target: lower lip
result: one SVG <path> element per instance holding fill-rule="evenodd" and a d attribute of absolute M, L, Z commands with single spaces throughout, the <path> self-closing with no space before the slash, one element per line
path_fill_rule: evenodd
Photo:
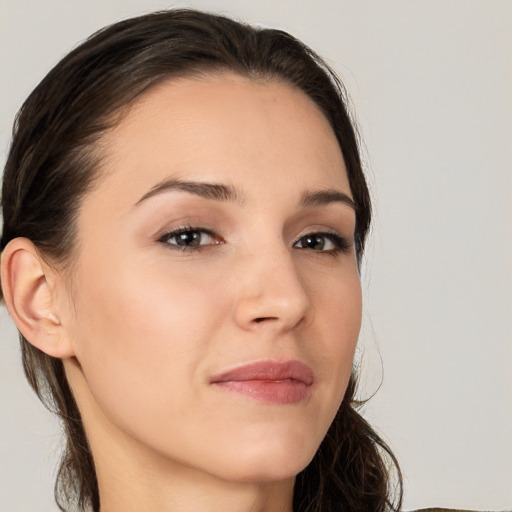
<path fill-rule="evenodd" d="M 300 381 L 291 380 L 279 381 L 257 380 L 245 380 L 243 381 L 228 381 L 215 383 L 215 385 L 223 389 L 241 394 L 262 402 L 272 404 L 290 404 L 299 402 L 307 398 L 310 393 L 310 386 Z"/>

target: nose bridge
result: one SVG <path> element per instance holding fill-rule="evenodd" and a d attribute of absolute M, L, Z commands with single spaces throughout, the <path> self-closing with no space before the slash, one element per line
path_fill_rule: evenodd
<path fill-rule="evenodd" d="M 257 326 L 270 325 L 284 330 L 293 328 L 303 323 L 307 323 L 313 312 L 312 304 L 307 290 L 302 281 L 292 254 L 293 249 L 289 248 L 282 239 L 276 237 L 273 241 L 260 245 L 241 258 L 240 266 L 238 296 L 235 302 L 235 319 L 239 325 L 246 329 L 253 329 Z"/>

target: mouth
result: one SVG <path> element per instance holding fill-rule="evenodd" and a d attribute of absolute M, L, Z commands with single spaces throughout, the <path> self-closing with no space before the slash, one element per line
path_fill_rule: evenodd
<path fill-rule="evenodd" d="M 282 362 L 270 361 L 261 361 L 241 366 L 214 377 L 210 380 L 210 384 L 225 391 L 234 392 L 264 403 L 273 404 L 293 404 L 306 399 L 310 395 L 315 375 L 310 367 L 298 361 L 286 361 Z"/>

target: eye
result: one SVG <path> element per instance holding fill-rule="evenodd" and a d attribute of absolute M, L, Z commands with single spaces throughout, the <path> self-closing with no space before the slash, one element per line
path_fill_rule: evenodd
<path fill-rule="evenodd" d="M 191 250 L 198 249 L 204 246 L 215 245 L 222 243 L 221 239 L 216 236 L 214 232 L 206 228 L 186 227 L 179 227 L 168 232 L 157 240 L 167 245 L 174 249 L 183 250 Z"/>
<path fill-rule="evenodd" d="M 351 245 L 345 238 L 335 233 L 313 233 L 302 236 L 293 246 L 302 249 L 308 249 L 319 252 L 337 253 L 347 251 Z"/>

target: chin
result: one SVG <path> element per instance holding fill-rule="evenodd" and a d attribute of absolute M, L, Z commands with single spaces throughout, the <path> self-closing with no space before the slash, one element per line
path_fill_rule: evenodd
<path fill-rule="evenodd" d="M 240 461 L 236 464 L 231 465 L 223 474 L 219 475 L 222 479 L 232 482 L 243 483 L 263 483 L 276 482 L 288 480 L 295 478 L 308 464 L 311 460 L 299 461 L 292 463 L 288 460 L 281 460 L 273 458 L 272 462 L 267 461 L 263 462 L 257 461 Z"/>
<path fill-rule="evenodd" d="M 225 480 L 244 482 L 263 482 L 280 481 L 293 478 L 309 464 L 317 451 L 318 445 L 311 443 L 305 443 L 302 439 L 294 442 L 290 437 L 286 439 L 268 436 L 263 441 L 242 445 L 232 445 L 229 449 L 225 450 L 222 462 L 217 466 L 224 475 Z"/>

